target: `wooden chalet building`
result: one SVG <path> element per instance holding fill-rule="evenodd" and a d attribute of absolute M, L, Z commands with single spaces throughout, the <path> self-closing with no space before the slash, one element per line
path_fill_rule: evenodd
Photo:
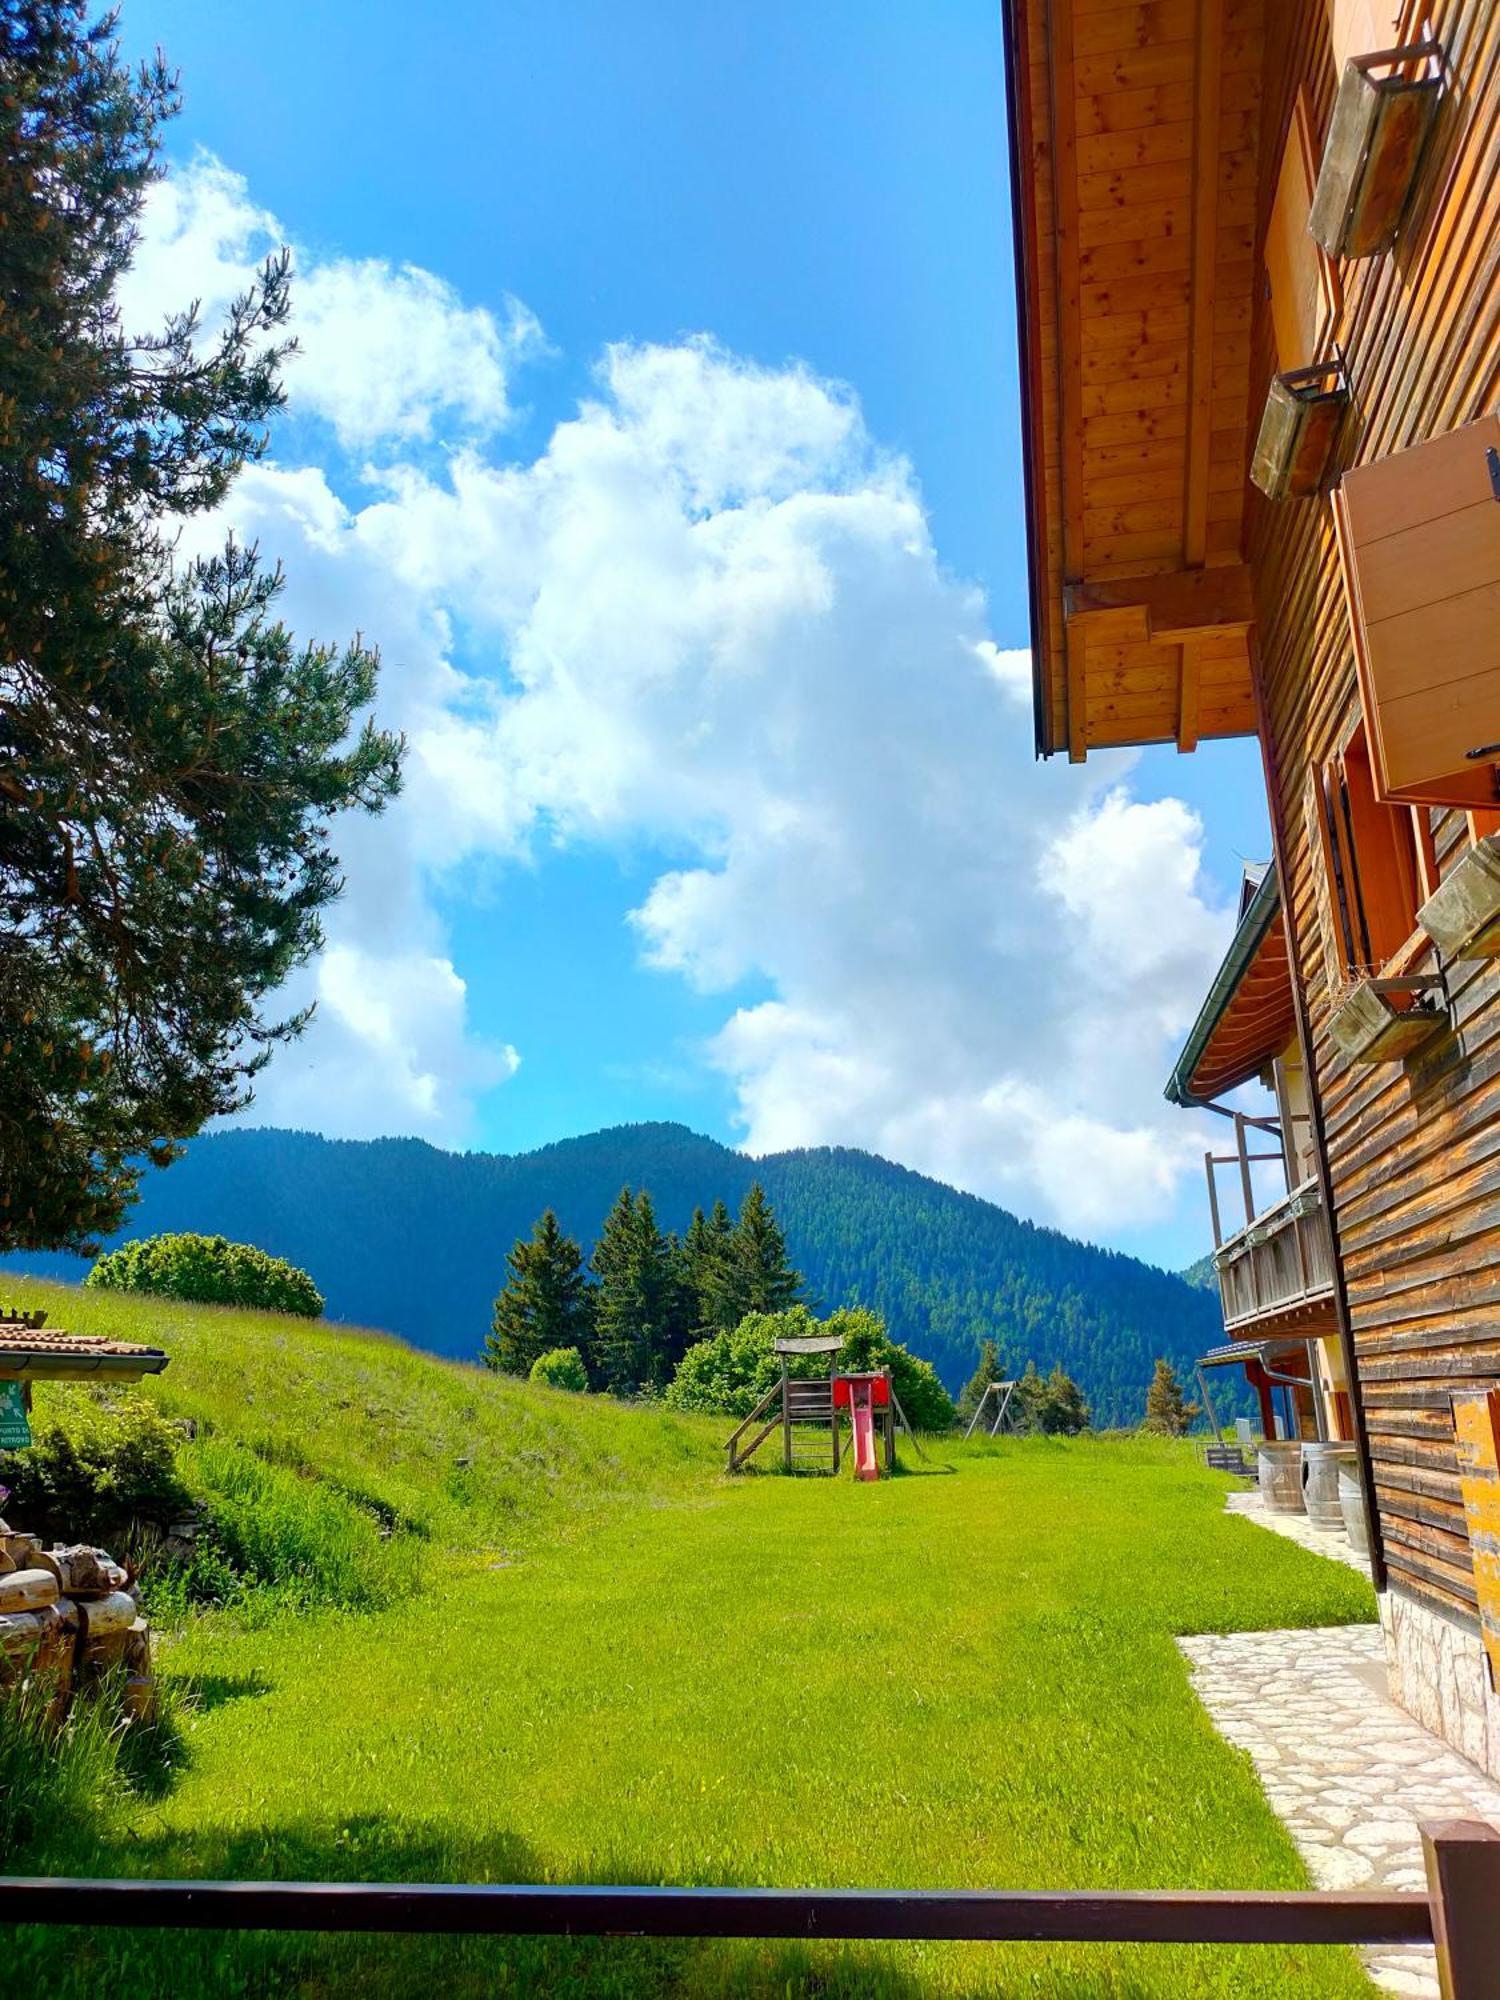
<path fill-rule="evenodd" d="M 1277 864 L 1248 894 L 1237 938 L 1168 1090 L 1184 1104 L 1208 1104 L 1256 1074 L 1273 1081 L 1277 1101 L 1234 1149 L 1283 1153 L 1287 1191 L 1265 1214 L 1244 1167 L 1245 1224 L 1220 1230 L 1227 1339 L 1308 1383 L 1307 1406 L 1357 1443 L 1375 1532 L 1373 1564 L 1397 1695 L 1425 1721 L 1498 1776 L 1500 1769 L 1500 782 L 1500 0 L 1005 0 L 1038 753 L 1083 759 L 1098 746 L 1259 737 Z"/>

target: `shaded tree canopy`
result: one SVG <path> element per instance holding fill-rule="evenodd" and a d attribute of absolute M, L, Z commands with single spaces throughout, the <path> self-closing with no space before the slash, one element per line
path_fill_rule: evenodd
<path fill-rule="evenodd" d="M 135 250 L 142 199 L 159 172 L 160 129 L 179 107 L 176 81 L 159 58 L 134 72 L 119 59 L 110 18 L 91 24 L 81 0 L 0 0 L 0 838 L 0 1248 L 82 1248 L 118 1226 L 146 1157 L 162 1164 L 206 1120 L 245 1103 L 251 1076 L 307 1016 L 266 1019 L 261 1005 L 320 943 L 319 914 L 341 888 L 329 827 L 341 810 L 379 810 L 398 787 L 401 743 L 360 718 L 375 694 L 378 659 L 358 638 L 344 646 L 298 643 L 274 615 L 282 578 L 249 548 L 183 561 L 173 544 L 180 521 L 220 502 L 241 467 L 264 452 L 267 420 L 281 406 L 289 259 L 273 257 L 209 337 L 190 304 L 147 333 L 122 326 L 115 289 Z"/>

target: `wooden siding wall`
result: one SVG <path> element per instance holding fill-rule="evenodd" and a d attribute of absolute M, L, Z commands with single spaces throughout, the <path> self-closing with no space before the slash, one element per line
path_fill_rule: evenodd
<path fill-rule="evenodd" d="M 1354 665 L 1327 497 L 1270 506 L 1254 495 L 1246 528 L 1256 587 L 1261 700 L 1287 852 L 1285 888 L 1324 1107 L 1328 1159 L 1389 1574 L 1393 1584 L 1471 1615 L 1476 1601 L 1459 1488 L 1449 1390 L 1500 1382 L 1500 960 L 1447 966 L 1455 1029 L 1406 1065 L 1349 1066 L 1331 1050 L 1303 796 L 1308 760 L 1331 754 L 1358 712 Z M 1355 407 L 1339 453 L 1343 466 L 1368 461 L 1454 428 L 1494 407 L 1500 380 L 1500 13 L 1495 0 L 1430 0 L 1424 12 L 1451 65 L 1450 93 L 1414 214 L 1393 254 L 1341 266 L 1342 304 L 1334 335 L 1348 358 Z M 1287 0 L 1268 9 L 1257 216 L 1262 241 L 1297 89 L 1306 86 L 1320 156 L 1336 81 L 1326 0 Z M 1272 368 L 1272 329 L 1262 300 L 1252 331 L 1252 423 Z M 1440 868 L 1451 867 L 1468 834 L 1459 814 L 1432 813 Z M 1398 970 L 1436 970 L 1435 954 L 1414 942 Z"/>

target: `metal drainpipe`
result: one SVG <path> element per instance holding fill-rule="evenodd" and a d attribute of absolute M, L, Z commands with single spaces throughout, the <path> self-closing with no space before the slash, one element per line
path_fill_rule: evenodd
<path fill-rule="evenodd" d="M 1276 761 L 1271 740 L 1257 630 L 1252 626 L 1247 636 L 1262 762 L 1276 863 L 1280 877 L 1282 918 L 1287 931 L 1294 1012 L 1302 1051 L 1317 1180 L 1327 1222 L 1332 1255 L 1335 1322 L 1347 1379 L 1357 1455 L 1371 1545 L 1371 1580 L 1376 1593 L 1383 1593 L 1388 1583 L 1382 1527 L 1350 1317 L 1337 1218 L 1327 1160 L 1321 1088 L 1300 969 L 1299 941 L 1293 918 L 1284 821 Z"/>

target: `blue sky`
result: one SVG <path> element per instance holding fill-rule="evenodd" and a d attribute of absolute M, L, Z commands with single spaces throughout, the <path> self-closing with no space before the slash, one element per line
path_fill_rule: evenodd
<path fill-rule="evenodd" d="M 431 273 L 463 311 L 513 325 L 518 300 L 541 330 L 506 350 L 501 393 L 483 417 L 429 389 L 432 420 L 398 441 L 359 434 L 331 389 L 277 433 L 277 492 L 258 488 L 248 523 L 286 557 L 297 625 L 349 608 L 395 661 L 406 619 L 444 622 L 444 657 L 475 688 L 515 691 L 512 668 L 541 630 L 428 567 L 400 606 L 362 608 L 350 565 L 299 559 L 291 470 L 315 471 L 359 524 L 374 523 L 394 466 L 435 507 L 471 450 L 490 468 L 538 468 L 583 402 L 600 396 L 600 358 L 612 344 L 682 356 L 687 336 L 708 334 L 716 356 L 708 387 L 680 372 L 648 393 L 701 400 L 744 390 L 767 400 L 774 378 L 847 385 L 862 417 L 858 470 L 810 415 L 812 472 L 798 472 L 803 498 L 832 490 L 846 503 L 890 486 L 885 466 L 904 461 L 903 501 L 926 510 L 920 587 L 927 619 L 949 599 L 969 650 L 980 631 L 1003 653 L 1027 642 L 999 24 L 991 0 L 847 4 L 445 4 L 421 13 L 376 3 L 352 9 L 264 0 L 251 10 L 126 0 L 123 33 L 129 47 L 160 43 L 182 71 L 187 104 L 168 151 L 185 173 L 211 155 L 310 270 Z M 733 1140 L 845 1139 L 896 1155 L 1069 1228 L 1169 1261 L 1198 1253 L 1202 1196 L 1183 1164 L 1193 1142 L 1163 1122 L 1156 1101 L 1185 1009 L 1222 943 L 1239 860 L 1267 850 L 1258 761 L 1252 743 L 1149 754 L 1108 780 L 1126 788 L 1106 814 L 1103 777 L 1028 770 L 1029 718 L 1013 684 L 991 692 L 1012 816 L 996 833 L 1035 821 L 1039 846 L 1025 851 L 1026 890 L 1061 851 L 1099 877 L 1098 854 L 1131 855 L 1129 883 L 1060 894 L 1080 979 L 1036 997 L 1054 1017 L 1080 981 L 1093 1009 L 1074 1041 L 1050 1029 L 1031 1040 L 1024 990 L 1040 913 L 1007 909 L 1007 855 L 972 883 L 968 923 L 1013 934 L 1015 979 L 998 957 L 988 976 L 1009 1027 L 981 1051 L 986 988 L 948 997 L 965 979 L 961 908 L 935 933 L 931 905 L 970 879 L 983 815 L 983 760 L 953 786 L 975 788 L 967 847 L 949 843 L 883 897 L 874 836 L 858 818 L 819 830 L 855 881 L 804 913 L 807 946 L 792 951 L 765 905 L 766 885 L 807 873 L 807 851 L 784 878 L 761 864 L 786 800 L 768 804 L 761 785 L 712 829 L 701 786 L 674 812 L 655 812 L 637 777 L 608 810 L 533 785 L 524 834 L 351 853 L 344 1019 L 381 986 L 370 967 L 384 879 L 411 920 L 401 948 L 461 987 L 462 1029 L 406 1063 L 424 1087 L 382 1092 L 377 1068 L 315 1041 L 264 1095 L 266 1116 L 351 1131 L 424 1129 L 443 1142 L 514 1150 L 617 1120 L 669 1116 Z M 915 948 L 937 962 L 954 950 L 950 985 L 899 992 L 896 972 L 871 972 L 868 995 L 830 991 L 838 910 L 906 905 Z M 858 679 L 783 724 L 803 756 L 795 801 L 817 820 L 819 771 L 855 785 L 860 763 L 844 751 L 866 725 Z M 1130 884 L 1190 853 L 1169 963 L 1142 956 L 1124 926 Z M 1080 1159 L 1101 1089 L 1111 1174 L 1073 1203 L 1073 1174 L 1045 1130 L 1074 1130 Z M 943 707 L 957 657 L 911 613 L 910 671 Z M 757 492 L 745 458 L 692 518 L 786 505 L 786 480 Z M 1130 1013 L 1118 1063 L 1129 1071 L 1092 1087 L 1079 1045 Z M 623 424 L 643 408 L 639 385 L 612 379 L 604 400 Z M 706 878 L 740 869 L 760 930 Z M 841 944 L 850 989 L 872 924 L 856 921 Z M 942 1087 L 923 1091 L 928 1023 L 942 1050 Z M 680 719 L 640 753 L 670 766 Z M 1136 1200 L 1128 1190 L 1149 1154 L 1156 1194 Z M 498 794 L 515 778 L 514 752 L 483 780 Z M 891 851 L 920 857 L 929 814 Z M 702 892 L 717 929 L 685 928 Z M 756 668 L 785 687 L 784 648 Z M 1118 989 L 1098 975 L 1101 957 L 1123 965 Z M 171 276 L 194 277 L 184 235 Z M 942 765 L 941 724 L 919 772 Z M 908 1015 L 904 1055 L 884 1026 Z M 843 592 L 873 571 L 830 571 Z"/>

